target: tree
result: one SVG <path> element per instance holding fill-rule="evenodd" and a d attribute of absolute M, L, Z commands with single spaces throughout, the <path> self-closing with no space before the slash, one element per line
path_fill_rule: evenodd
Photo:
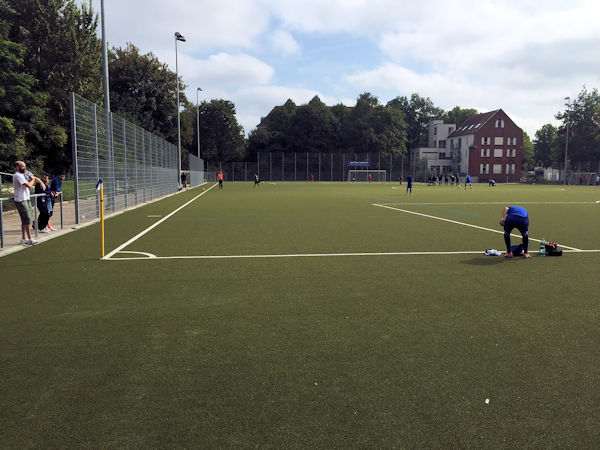
<path fill-rule="evenodd" d="M 369 147 L 373 140 L 374 131 L 371 119 L 376 107 L 380 105 L 378 99 L 366 91 L 357 98 L 356 106 L 352 109 L 347 118 L 341 125 L 342 135 L 343 138 L 342 143 L 344 151 L 365 153 L 369 151 Z"/>
<path fill-rule="evenodd" d="M 200 129 L 201 155 L 205 160 L 228 161 L 237 161 L 242 159 L 245 145 L 245 139 L 242 126 L 238 124 L 236 117 L 235 105 L 231 102 L 226 100 L 212 100 L 209 102 L 203 101 L 200 106 Z"/>
<path fill-rule="evenodd" d="M 532 170 L 534 167 L 534 145 L 531 140 L 527 133 L 524 130 L 523 135 L 523 153 L 522 168 L 525 170 Z"/>
<path fill-rule="evenodd" d="M 250 161 L 256 161 L 257 153 L 264 152 L 268 152 L 270 147 L 270 134 L 268 130 L 264 127 L 256 128 L 250 132 L 246 149 L 245 160 Z"/>
<path fill-rule="evenodd" d="M 398 156 L 406 153 L 406 130 L 407 126 L 403 116 L 402 112 L 397 109 L 380 105 L 375 107 L 372 117 L 372 124 L 374 131 L 373 143 L 371 147 L 372 151 L 380 153 L 383 155 L 391 155 Z"/>
<path fill-rule="evenodd" d="M 546 124 L 536 131 L 534 142 L 534 161 L 536 166 L 548 167 L 552 166 L 552 157 L 553 149 L 557 143 L 557 128 L 551 124 Z"/>
<path fill-rule="evenodd" d="M 432 101 L 428 98 L 424 98 L 413 92 L 409 101 L 408 97 L 397 97 L 389 102 L 388 106 L 399 109 L 404 113 L 404 119 L 407 124 L 407 148 L 415 148 L 427 145 L 428 137 L 428 125 L 433 120 L 443 117 L 444 113 L 442 109 L 435 107 Z"/>
<path fill-rule="evenodd" d="M 447 111 L 443 114 L 442 119 L 446 123 L 454 124 L 458 126 L 471 116 L 479 114 L 477 110 L 472 108 L 463 109 L 456 105 L 451 111 Z"/>
<path fill-rule="evenodd" d="M 71 164 L 71 152 L 67 145 L 67 132 L 70 128 L 69 92 L 74 92 L 93 101 L 99 101 L 101 97 L 101 43 L 96 35 L 98 19 L 91 6 L 91 2 L 77 7 L 73 0 L 5 0 L 2 9 L 11 25 L 9 36 L 11 40 L 24 45 L 26 49 L 24 56 L 24 71 L 39 81 L 38 90 L 48 94 L 48 119 L 50 130 L 42 144 L 36 148 L 36 152 L 46 158 L 49 166 L 60 169 L 66 169 Z"/>
<path fill-rule="evenodd" d="M 38 83 L 34 77 L 24 72 L 23 56 L 25 52 L 25 46 L 8 40 L 9 25 L 5 22 L 0 22 L 0 170 L 7 171 L 16 160 L 27 160 L 28 165 L 34 170 L 40 170 L 43 161 L 40 157 L 35 155 L 35 149 L 42 144 L 52 131 L 48 126 L 46 105 L 48 96 L 35 90 Z"/>
<path fill-rule="evenodd" d="M 600 131 L 600 94 L 596 88 L 589 92 L 584 85 L 582 90 L 574 101 L 568 105 L 566 111 L 557 113 L 555 117 L 563 122 L 560 133 L 564 135 L 566 131 L 566 124 L 569 123 L 569 129 L 568 156 L 573 165 L 581 169 L 584 164 L 588 166 L 587 170 L 590 170 L 590 164 L 597 168 L 600 161 L 600 147 L 598 144 L 597 137 Z"/>
<path fill-rule="evenodd" d="M 336 148 L 336 121 L 335 117 L 329 108 L 316 95 L 308 104 L 298 107 L 288 134 L 294 144 L 288 148 L 295 151 L 322 152 L 330 152 Z"/>
<path fill-rule="evenodd" d="M 168 69 L 167 65 L 161 62 L 151 52 L 141 56 L 138 48 L 129 42 L 126 48 L 113 48 L 109 55 L 110 101 L 112 111 L 149 131 L 159 135 L 173 143 L 178 141 L 176 92 L 177 88 L 176 74 Z M 180 104 L 189 110 L 196 110 L 183 93 L 185 85 L 180 81 Z"/>

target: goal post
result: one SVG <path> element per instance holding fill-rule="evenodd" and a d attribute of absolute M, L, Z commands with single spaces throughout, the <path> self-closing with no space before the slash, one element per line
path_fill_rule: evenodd
<path fill-rule="evenodd" d="M 387 170 L 381 170 L 349 169 L 347 182 L 366 182 L 370 181 L 377 182 L 385 182 L 387 179 Z M 369 180 L 369 175 L 371 176 L 371 180 Z"/>
<path fill-rule="evenodd" d="M 599 173 L 593 172 L 571 172 L 568 182 L 569 185 L 596 185 L 596 178 Z"/>

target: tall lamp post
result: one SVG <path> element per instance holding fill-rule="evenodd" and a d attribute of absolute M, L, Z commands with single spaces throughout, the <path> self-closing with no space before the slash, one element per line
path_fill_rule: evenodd
<path fill-rule="evenodd" d="M 181 141 L 180 118 L 179 88 L 178 66 L 177 43 L 179 41 L 186 42 L 185 38 L 179 32 L 175 32 L 174 36 L 175 38 L 176 60 L 176 74 L 177 96 L 177 115 L 178 137 L 178 185 L 181 181 Z"/>
<path fill-rule="evenodd" d="M 566 186 L 567 182 L 567 165 L 568 143 L 569 134 L 570 108 L 570 97 L 566 97 L 563 99 L 567 101 L 566 105 L 568 109 L 567 110 L 566 134 L 565 156 L 564 164 L 565 170 L 565 178 L 564 183 Z"/>
<path fill-rule="evenodd" d="M 199 118 L 199 96 L 198 98 L 199 92 L 203 90 L 199 86 L 197 89 L 197 155 L 199 159 L 200 157 L 200 137 Z"/>

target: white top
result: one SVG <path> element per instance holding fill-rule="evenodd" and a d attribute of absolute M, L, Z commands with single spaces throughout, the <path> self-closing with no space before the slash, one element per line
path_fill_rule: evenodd
<path fill-rule="evenodd" d="M 13 175 L 14 197 L 15 202 L 21 202 L 30 199 L 30 188 L 23 184 L 29 182 L 26 175 L 18 172 Z"/>

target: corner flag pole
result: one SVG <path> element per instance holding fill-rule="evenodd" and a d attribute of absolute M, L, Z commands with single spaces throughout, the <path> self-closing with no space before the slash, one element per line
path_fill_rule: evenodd
<path fill-rule="evenodd" d="M 96 186 L 96 190 L 99 191 L 100 205 L 100 214 L 101 236 L 101 253 L 103 259 L 105 255 L 105 249 L 104 226 L 104 205 L 103 186 L 103 182 L 100 178 Z"/>

